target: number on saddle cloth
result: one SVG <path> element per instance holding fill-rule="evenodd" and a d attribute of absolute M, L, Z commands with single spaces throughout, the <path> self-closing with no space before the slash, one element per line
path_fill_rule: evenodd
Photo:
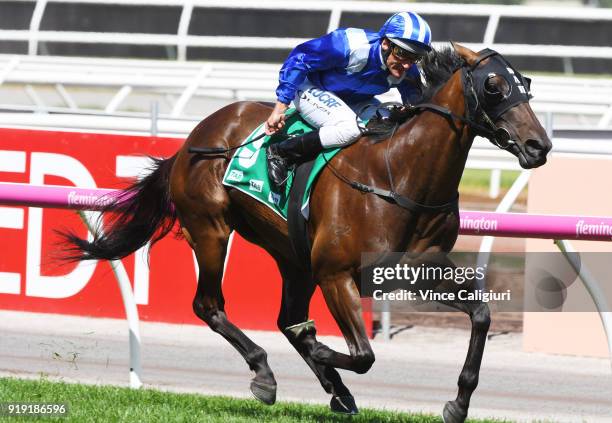
<path fill-rule="evenodd" d="M 268 180 L 266 154 L 265 149 L 271 143 L 283 141 L 289 136 L 294 136 L 315 130 L 299 114 L 293 107 L 286 112 L 287 116 L 284 131 L 270 136 L 261 136 L 264 131 L 264 123 L 258 127 L 245 139 L 240 148 L 236 150 L 228 166 L 223 179 L 223 184 L 237 189 L 254 198 L 269 207 L 283 218 L 287 220 L 289 193 L 294 179 L 291 173 L 282 192 Z M 302 207 L 303 212 L 307 213 L 310 194 L 311 189 L 318 175 L 328 160 L 341 149 L 337 148 L 324 151 L 316 160 L 309 178 L 303 200 Z"/>

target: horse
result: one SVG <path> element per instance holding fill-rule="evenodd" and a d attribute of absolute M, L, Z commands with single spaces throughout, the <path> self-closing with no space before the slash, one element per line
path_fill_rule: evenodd
<path fill-rule="evenodd" d="M 219 110 L 199 122 L 175 156 L 156 160 L 149 174 L 132 185 L 102 212 L 109 218 L 91 242 L 65 232 L 66 260 L 121 259 L 146 244 L 163 238 L 179 220 L 180 232 L 194 251 L 200 271 L 193 306 L 194 313 L 239 352 L 255 375 L 249 384 L 254 397 L 267 404 L 275 403 L 277 384 L 265 351 L 234 325 L 224 311 L 225 302 L 221 285 L 229 235 L 234 230 L 247 240 L 264 248 L 275 260 L 282 277 L 282 297 L 277 326 L 315 374 L 325 391 L 331 395 L 330 409 L 351 415 L 359 412 L 354 399 L 336 369 L 344 369 L 361 374 L 368 371 L 376 360 L 363 321 L 358 281 L 361 273 L 361 253 L 398 251 L 416 254 L 450 252 L 459 232 L 458 187 L 474 137 L 480 135 L 517 157 L 522 168 L 543 166 L 552 144 L 529 105 L 529 82 L 498 53 L 488 49 L 478 53 L 453 42 L 450 47 L 432 52 L 420 64 L 427 84 L 423 90 L 423 104 L 402 108 L 405 119 L 399 119 L 384 142 L 367 135 L 338 153 L 321 172 L 311 194 L 310 213 L 307 229 L 311 247 L 309 272 L 301 271 L 300 260 L 293 252 L 286 221 L 250 196 L 221 183 L 231 157 L 230 150 L 237 147 L 270 114 L 270 104 L 258 102 L 236 102 Z M 466 313 L 471 321 L 469 348 L 459 377 L 457 397 L 444 405 L 443 416 L 446 423 L 463 422 L 467 417 L 470 400 L 477 384 L 491 314 L 485 302 L 445 301 L 446 305 Z M 315 323 L 308 320 L 309 303 L 317 285 L 347 344 L 348 354 L 335 351 L 317 340 Z M 454 293 L 460 286 L 451 281 L 443 288 Z M 212 154 L 193 153 L 198 149 Z"/>

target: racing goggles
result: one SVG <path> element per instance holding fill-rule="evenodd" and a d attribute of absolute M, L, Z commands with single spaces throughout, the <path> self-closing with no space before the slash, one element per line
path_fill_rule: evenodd
<path fill-rule="evenodd" d="M 422 56 L 414 53 L 402 48 L 395 44 L 391 43 L 391 53 L 398 59 L 403 62 L 418 63 L 422 60 Z"/>

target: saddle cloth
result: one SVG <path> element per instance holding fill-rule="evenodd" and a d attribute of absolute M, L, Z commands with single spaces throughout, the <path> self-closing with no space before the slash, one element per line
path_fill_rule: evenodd
<path fill-rule="evenodd" d="M 282 134 L 275 134 L 271 136 L 265 136 L 248 145 L 243 145 L 263 134 L 265 125 L 263 123 L 259 126 L 243 141 L 242 145 L 234 154 L 228 166 L 223 179 L 223 184 L 237 189 L 263 203 L 287 221 L 290 189 L 293 183 L 294 176 L 292 171 L 283 190 L 279 192 L 277 187 L 273 186 L 268 179 L 267 170 L 266 148 L 268 144 L 282 141 L 288 136 L 304 134 L 315 129 L 303 120 L 293 107 L 286 112 L 287 116 L 284 130 Z M 325 151 L 316 158 L 307 181 L 300 209 L 304 218 L 308 220 L 310 193 L 318 175 L 329 160 L 340 151 L 340 147 Z"/>

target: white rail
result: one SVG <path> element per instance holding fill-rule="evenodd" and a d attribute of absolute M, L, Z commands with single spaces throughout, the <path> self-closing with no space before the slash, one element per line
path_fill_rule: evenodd
<path fill-rule="evenodd" d="M 109 262 L 119 286 L 121 294 L 129 330 L 129 361 L 130 365 L 129 374 L 129 383 L 131 388 L 138 389 L 142 387 L 141 341 L 139 327 L 139 316 L 134 295 L 127 272 L 121 260 L 114 260 Z M 100 232 L 100 228 L 96 228 L 95 222 L 88 216 L 89 212 L 79 209 L 78 213 L 89 232 L 93 235 Z"/>
<path fill-rule="evenodd" d="M 612 47 L 571 46 L 565 45 L 542 45 L 494 44 L 500 19 L 513 17 L 522 18 L 557 19 L 581 21 L 612 21 L 612 10 L 571 7 L 504 6 L 495 5 L 420 3 L 400 4 L 396 2 L 340 1 L 301 1 L 277 0 L 255 3 L 245 0 L 60 0 L 37 0 L 28 30 L 0 30 L 0 40 L 28 42 L 28 52 L 32 55 L 37 55 L 39 42 L 82 43 L 85 35 L 88 43 L 100 43 L 177 46 L 177 59 L 186 60 L 187 47 L 217 47 L 225 45 L 239 45 L 244 48 L 288 49 L 305 40 L 301 38 L 235 37 L 225 36 L 197 36 L 187 34 L 194 8 L 223 8 L 273 10 L 329 11 L 327 30 L 331 31 L 339 26 L 343 12 L 390 13 L 405 9 L 428 15 L 454 16 L 458 18 L 474 16 L 488 18 L 482 42 L 469 45 L 477 49 L 485 44 L 503 54 L 526 56 L 573 58 L 583 57 L 596 58 L 612 58 Z M 125 5 L 162 6 L 181 7 L 181 14 L 176 34 L 166 34 L 58 31 L 40 31 L 40 24 L 46 8 L 51 2 Z M 32 0 L 17 0 L 32 3 Z"/>
<path fill-rule="evenodd" d="M 612 313 L 606 299 L 606 296 L 595 277 L 591 273 L 587 267 L 579 259 L 579 254 L 568 240 L 555 240 L 555 243 L 582 281 L 595 305 L 599 313 L 607 340 L 609 356 L 612 364 Z"/>
<path fill-rule="evenodd" d="M 274 92 L 277 82 L 279 64 L 242 64 L 223 62 L 194 63 L 116 59 L 102 59 L 0 55 L 0 125 L 6 126 L 103 132 L 114 131 L 147 134 L 151 131 L 151 101 L 159 104 L 155 128 L 160 136 L 185 137 L 199 120 L 227 102 L 238 100 L 274 100 Z M 535 76 L 533 83 L 534 98 L 532 106 L 537 113 L 554 115 L 556 127 L 562 122 L 586 128 L 609 128 L 612 117 L 612 79 Z M 468 168 L 499 170 L 520 170 L 519 166 L 513 157 L 495 148 L 485 140 L 477 139 L 467 163 Z M 595 153 L 612 154 L 612 143 L 596 140 L 573 140 L 555 139 L 555 151 L 589 154 Z M 14 89 L 23 90 L 22 104 L 15 104 Z M 392 93 L 382 100 L 398 99 Z M 2 95 L 2 89 L 10 89 L 10 95 Z M 49 91 L 56 93 L 55 100 L 50 99 Z M 12 103 L 1 104 L 6 98 L 11 98 Z M 491 187 L 495 197 L 496 187 Z"/>
<path fill-rule="evenodd" d="M 0 91 L 3 85 L 17 85 L 28 90 L 29 101 L 18 105 L 13 99 L 8 104 L 6 95 L 0 97 L 0 108 L 25 111 L 50 112 L 70 112 L 84 108 L 76 99 L 79 90 L 97 88 L 110 90 L 110 95 L 105 103 L 98 105 L 97 110 L 121 111 L 124 104 L 135 105 L 128 100 L 136 96 L 155 96 L 161 104 L 160 117 L 169 116 L 201 117 L 204 111 L 188 107 L 193 99 L 248 100 L 274 100 L 280 64 L 262 64 L 219 62 L 189 63 L 183 62 L 154 61 L 0 55 Z M 612 78 L 588 78 L 549 76 L 534 76 L 532 106 L 537 113 L 551 113 L 562 116 L 569 124 L 605 128 L 612 124 Z M 56 90 L 56 100 L 44 105 L 44 98 L 34 96 L 39 88 Z M 146 102 L 139 117 L 144 117 L 151 107 Z M 383 96 L 383 100 L 397 99 L 397 95 L 393 93 Z M 100 103 L 102 97 L 94 95 L 96 103 Z M 169 110 L 164 110 L 163 103 L 168 105 Z M 92 99 L 86 99 L 87 104 L 91 105 Z"/>

